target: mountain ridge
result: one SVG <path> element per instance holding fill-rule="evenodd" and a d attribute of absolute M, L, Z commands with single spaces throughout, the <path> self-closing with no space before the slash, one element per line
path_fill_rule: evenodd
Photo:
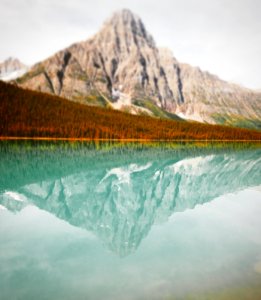
<path fill-rule="evenodd" d="M 13 80 L 21 76 L 27 72 L 29 68 L 28 66 L 21 62 L 18 58 L 12 57 L 8 57 L 7 59 L 0 63 L 0 80 L 6 81 Z"/>
<path fill-rule="evenodd" d="M 211 74 L 186 64 L 178 62 L 170 50 L 157 48 L 154 39 L 147 31 L 141 19 L 129 10 L 123 10 L 114 14 L 112 18 L 108 19 L 97 33 L 85 41 L 73 44 L 67 48 L 58 52 L 49 58 L 33 66 L 31 70 L 16 81 L 18 85 L 31 89 L 58 95 L 77 102 L 94 105 L 99 105 L 99 103 L 89 103 L 87 95 L 100 96 L 105 100 L 103 106 L 108 106 L 135 114 L 146 114 L 155 116 L 155 110 L 180 116 L 181 118 L 214 124 L 236 125 L 250 127 L 261 128 L 261 93 L 226 82 Z"/>

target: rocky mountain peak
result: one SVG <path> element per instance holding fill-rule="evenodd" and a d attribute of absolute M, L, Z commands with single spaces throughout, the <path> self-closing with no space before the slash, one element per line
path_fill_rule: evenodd
<path fill-rule="evenodd" d="M 182 118 L 206 123 L 259 127 L 261 116 L 261 94 L 223 81 L 213 75 L 191 66 L 179 63 L 174 57 L 171 51 L 164 49 L 158 49 L 152 37 L 146 29 L 141 19 L 129 10 L 125 9 L 115 13 L 104 24 L 99 32 L 85 42 L 77 43 L 57 53 L 48 59 L 34 66 L 30 72 L 17 80 L 18 84 L 24 87 L 49 93 L 53 93 L 84 104 L 108 106 L 136 114 L 145 114 L 160 117 Z"/>
<path fill-rule="evenodd" d="M 8 57 L 6 60 L 1 63 L 0 64 L 0 74 L 12 72 L 12 71 L 24 68 L 26 67 L 19 59 L 12 57 Z"/>
<path fill-rule="evenodd" d="M 6 60 L 1 63 L 0 64 L 0 79 L 3 80 L 9 80 L 14 79 L 24 74 L 28 69 L 28 67 L 24 64 L 17 58 L 12 57 L 8 57 Z"/>
<path fill-rule="evenodd" d="M 113 15 L 105 21 L 104 25 L 105 24 L 107 27 L 108 25 L 119 26 L 117 25 L 124 26 L 131 26 L 132 23 L 137 21 L 141 21 L 141 19 L 129 9 L 123 9 L 113 13 Z"/>
<path fill-rule="evenodd" d="M 115 12 L 109 20 L 103 24 L 106 29 L 110 27 L 110 26 L 114 29 L 116 34 L 124 34 L 128 36 L 128 33 L 131 33 L 133 37 L 135 44 L 137 45 L 139 41 L 139 38 L 142 39 L 150 44 L 150 46 L 155 46 L 154 40 L 153 39 L 149 33 L 148 33 L 142 20 L 139 16 L 133 13 L 128 9 L 123 9 L 123 10 Z"/>

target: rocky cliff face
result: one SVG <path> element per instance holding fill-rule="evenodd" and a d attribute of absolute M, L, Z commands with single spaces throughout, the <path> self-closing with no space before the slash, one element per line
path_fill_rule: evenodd
<path fill-rule="evenodd" d="M 17 83 L 23 87 L 59 95 L 77 102 L 88 104 L 111 106 L 117 109 L 126 110 L 132 113 L 144 113 L 157 116 L 168 116 L 165 112 L 178 115 L 183 118 L 211 123 L 236 124 L 243 126 L 258 126 L 261 115 L 261 94 L 223 81 L 212 75 L 199 69 L 178 62 L 170 51 L 166 49 L 158 49 L 152 37 L 147 31 L 141 19 L 126 9 L 115 14 L 106 22 L 98 33 L 86 41 L 75 44 L 44 61 L 35 65 L 27 74 L 17 80 Z M 97 101 L 98 97 L 103 101 Z"/>
<path fill-rule="evenodd" d="M 9 57 L 9 58 L 4 61 L 5 62 L 0 63 L 0 80 L 8 81 L 9 80 L 16 79 L 16 78 L 21 76 L 28 71 L 28 67 L 17 59 L 18 58 Z"/>

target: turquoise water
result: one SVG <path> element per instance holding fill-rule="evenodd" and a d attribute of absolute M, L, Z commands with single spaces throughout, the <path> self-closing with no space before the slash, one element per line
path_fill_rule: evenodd
<path fill-rule="evenodd" d="M 134 144 L 128 145 L 112 144 L 60 143 L 21 143 L 0 142 L 0 299 L 203 299 L 261 299 L 261 149 L 237 149 L 218 147 L 197 148 L 192 145 L 169 146 L 164 144 L 156 146 Z"/>

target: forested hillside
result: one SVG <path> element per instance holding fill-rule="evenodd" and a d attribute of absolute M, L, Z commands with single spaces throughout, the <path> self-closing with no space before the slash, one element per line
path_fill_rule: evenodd
<path fill-rule="evenodd" d="M 88 106 L 72 102 L 56 96 L 22 89 L 16 86 L 9 84 L 0 81 L 0 136 L 5 137 L 39 137 L 62 138 L 116 139 L 137 139 L 160 140 L 194 139 L 213 140 L 261 140 L 261 132 L 258 131 L 197 123 L 159 119 L 146 116 L 136 116 L 114 110 Z"/>

